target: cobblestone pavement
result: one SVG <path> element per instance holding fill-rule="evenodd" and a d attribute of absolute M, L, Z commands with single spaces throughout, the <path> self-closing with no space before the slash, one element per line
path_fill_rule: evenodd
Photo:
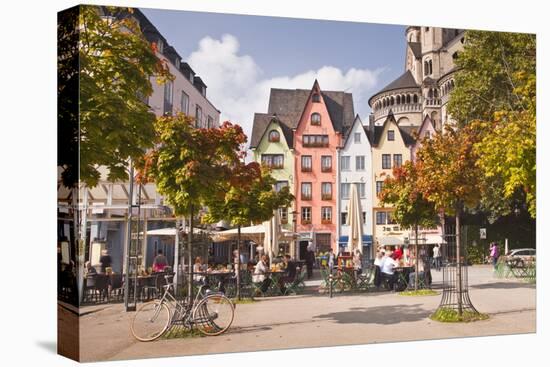
<path fill-rule="evenodd" d="M 432 321 L 427 317 L 438 307 L 441 296 L 407 296 L 386 292 L 373 292 L 337 295 L 331 299 L 327 296 L 316 294 L 262 299 L 254 303 L 237 305 L 234 323 L 229 332 L 219 337 L 194 337 L 182 339 L 163 339 L 149 343 L 140 343 L 133 339 L 129 330 L 129 323 L 132 313 L 125 313 L 121 304 L 112 305 L 81 316 L 80 323 L 81 348 L 80 355 L 82 361 L 109 360 L 231 352 L 388 342 L 474 336 L 487 336 L 536 332 L 536 286 L 519 281 L 493 278 L 491 266 L 475 266 L 469 268 L 470 296 L 477 310 L 491 315 L 488 320 L 459 324 L 446 324 Z M 434 289 L 441 282 L 441 272 L 433 272 Z"/>

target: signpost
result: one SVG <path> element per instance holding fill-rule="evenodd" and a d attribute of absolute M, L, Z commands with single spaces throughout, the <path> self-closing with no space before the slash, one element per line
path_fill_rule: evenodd
<path fill-rule="evenodd" d="M 486 228 L 480 228 L 480 239 L 486 239 L 487 237 L 487 235 Z"/>

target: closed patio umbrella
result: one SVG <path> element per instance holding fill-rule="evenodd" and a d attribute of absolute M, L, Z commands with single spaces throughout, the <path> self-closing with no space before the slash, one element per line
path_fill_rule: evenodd
<path fill-rule="evenodd" d="M 347 249 L 351 254 L 356 250 L 354 249 L 358 249 L 362 255 L 362 237 L 363 233 L 362 218 L 362 211 L 360 203 L 356 184 L 352 183 L 351 187 L 349 203 L 348 208 L 348 219 L 347 223 L 349 227 L 349 232 Z"/>

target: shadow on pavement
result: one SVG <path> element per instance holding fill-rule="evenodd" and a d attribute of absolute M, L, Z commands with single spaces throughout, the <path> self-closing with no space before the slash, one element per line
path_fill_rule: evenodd
<path fill-rule="evenodd" d="M 319 315 L 314 317 L 315 318 L 335 321 L 341 324 L 355 324 L 359 323 L 368 324 L 380 324 L 384 325 L 397 324 L 403 322 L 412 322 L 424 319 L 430 315 L 430 312 L 420 307 L 419 303 L 414 305 L 406 305 L 384 306 L 365 308 L 362 307 L 352 308 L 348 311 L 337 312 Z"/>
<path fill-rule="evenodd" d="M 43 341 L 36 341 L 36 345 L 37 345 L 47 351 L 52 353 L 57 354 L 57 345 L 56 341 L 47 341 L 41 340 Z"/>
<path fill-rule="evenodd" d="M 493 283 L 486 283 L 482 284 L 470 285 L 470 288 L 477 289 L 512 289 L 521 288 L 536 289 L 536 285 L 527 283 L 505 282 L 497 282 Z"/>

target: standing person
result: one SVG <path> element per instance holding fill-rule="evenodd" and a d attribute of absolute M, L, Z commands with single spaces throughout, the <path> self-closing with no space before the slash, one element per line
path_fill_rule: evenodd
<path fill-rule="evenodd" d="M 402 249 L 400 245 L 398 245 L 394 247 L 394 251 L 391 256 L 394 260 L 398 261 L 402 259 L 403 253 Z"/>
<path fill-rule="evenodd" d="M 307 271 L 307 278 L 311 280 L 313 273 L 313 266 L 315 259 L 315 255 L 311 246 L 308 246 L 305 258 L 306 265 Z"/>
<path fill-rule="evenodd" d="M 166 258 L 163 254 L 162 248 L 157 251 L 157 256 L 154 258 L 152 268 L 154 273 L 155 272 L 162 272 L 167 267 L 168 263 Z"/>
<path fill-rule="evenodd" d="M 202 259 L 199 255 L 197 258 L 196 256 L 195 262 L 193 266 L 193 280 L 196 282 L 202 283 L 205 279 L 204 275 L 200 274 L 204 269 Z"/>
<path fill-rule="evenodd" d="M 335 255 L 333 248 L 332 250 L 332 246 L 329 250 L 328 259 L 328 266 L 330 270 L 331 274 L 332 272 L 335 264 L 337 260 L 336 253 Z"/>
<path fill-rule="evenodd" d="M 397 265 L 396 261 L 391 257 L 389 256 L 384 256 L 382 260 L 381 271 L 381 275 L 382 279 L 386 279 L 388 283 L 390 290 L 394 290 L 394 286 L 396 279 L 396 275 L 394 269 Z"/>
<path fill-rule="evenodd" d="M 496 270 L 497 264 L 498 259 L 500 255 L 499 252 L 499 248 L 497 243 L 496 242 L 492 242 L 491 244 L 490 251 L 490 257 L 491 257 L 494 269 Z"/>
<path fill-rule="evenodd" d="M 440 251 L 439 244 L 436 244 L 433 249 L 433 256 L 435 269 L 438 271 L 440 271 L 441 265 L 441 255 Z"/>
<path fill-rule="evenodd" d="M 102 254 L 99 260 L 99 261 L 101 265 L 101 273 L 106 273 L 106 268 L 111 267 L 112 263 L 112 259 L 107 249 L 103 249 L 101 253 Z"/>
<path fill-rule="evenodd" d="M 375 270 L 374 279 L 374 283 L 377 289 L 379 289 L 381 282 L 381 276 L 380 274 L 383 261 L 384 253 L 383 249 L 381 249 L 381 250 L 377 252 L 376 257 L 374 261 Z"/>

